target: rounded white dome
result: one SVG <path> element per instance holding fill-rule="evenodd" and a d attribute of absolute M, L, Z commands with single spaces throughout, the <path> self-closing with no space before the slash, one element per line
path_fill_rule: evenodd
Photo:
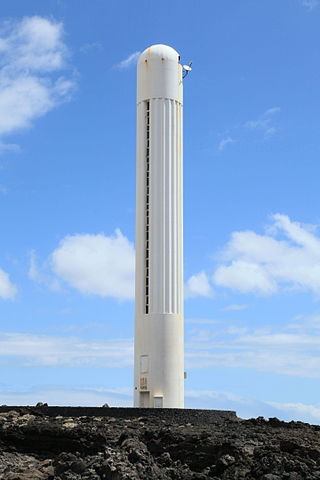
<path fill-rule="evenodd" d="M 137 102 L 155 98 L 167 98 L 175 100 L 182 104 L 182 67 L 180 63 L 180 56 L 176 50 L 169 46 L 161 44 L 157 44 L 149 47 L 140 55 L 137 68 Z"/>
<path fill-rule="evenodd" d="M 142 53 L 139 58 L 139 63 L 145 61 L 149 62 L 158 61 L 170 61 L 179 62 L 180 57 L 177 51 L 171 47 L 166 45 L 160 44 L 155 45 L 151 46 L 146 49 Z"/>

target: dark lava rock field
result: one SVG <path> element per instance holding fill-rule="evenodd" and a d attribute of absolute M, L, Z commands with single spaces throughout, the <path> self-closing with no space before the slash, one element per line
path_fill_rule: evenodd
<path fill-rule="evenodd" d="M 242 420 L 231 414 L 212 414 L 208 411 L 186 410 L 179 414 L 162 410 L 120 409 L 109 408 L 107 413 L 80 415 L 67 415 L 67 411 L 55 408 L 7 407 L 0 411 L 0 480 L 136 480 L 140 479 L 157 480 L 251 479 L 270 480 L 320 479 L 320 427 L 298 422 L 285 423 L 275 419 L 264 420 L 263 418 Z M 93 409 L 98 413 L 100 409 Z"/>

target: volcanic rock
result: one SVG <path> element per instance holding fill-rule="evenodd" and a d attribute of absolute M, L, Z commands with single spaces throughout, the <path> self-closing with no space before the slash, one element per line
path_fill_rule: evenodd
<path fill-rule="evenodd" d="M 78 409 L 76 416 L 73 409 L 43 406 L 38 408 L 30 407 L 0 407 L 0 480 L 189 480 L 223 479 L 228 480 L 300 480 L 320 480 L 320 427 L 298 422 L 283 422 L 277 419 L 266 420 L 262 418 L 242 420 L 226 412 L 220 416 L 199 411 L 181 411 L 177 414 L 163 410 L 116 409 L 112 408 L 90 409 Z M 92 415 L 92 411 L 104 413 Z"/>

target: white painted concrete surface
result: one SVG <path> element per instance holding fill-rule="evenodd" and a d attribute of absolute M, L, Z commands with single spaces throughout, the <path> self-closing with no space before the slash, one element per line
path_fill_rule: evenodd
<path fill-rule="evenodd" d="M 137 72 L 137 146 L 136 187 L 136 294 L 134 405 L 138 407 L 171 408 L 184 408 L 184 339 L 183 304 L 183 252 L 182 131 L 182 68 L 179 55 L 173 48 L 165 45 L 155 45 L 148 48 L 140 55 Z"/>

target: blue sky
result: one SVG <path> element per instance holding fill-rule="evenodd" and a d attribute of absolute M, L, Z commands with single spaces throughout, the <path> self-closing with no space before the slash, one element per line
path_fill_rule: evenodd
<path fill-rule="evenodd" d="M 51 404 L 132 405 L 135 186 L 135 64 L 138 54 L 151 44 L 164 43 L 175 47 L 184 63 L 193 61 L 193 71 L 184 82 L 184 157 L 186 370 L 186 406 L 194 408 L 232 408 L 244 417 L 262 415 L 320 423 L 319 383 L 320 373 L 320 245 L 319 168 L 320 2 L 316 0 L 268 0 L 162 1 L 135 1 L 77 0 L 12 0 L 3 4 L 0 31 L 0 221 L 0 404 L 32 404 L 42 400 Z"/>

